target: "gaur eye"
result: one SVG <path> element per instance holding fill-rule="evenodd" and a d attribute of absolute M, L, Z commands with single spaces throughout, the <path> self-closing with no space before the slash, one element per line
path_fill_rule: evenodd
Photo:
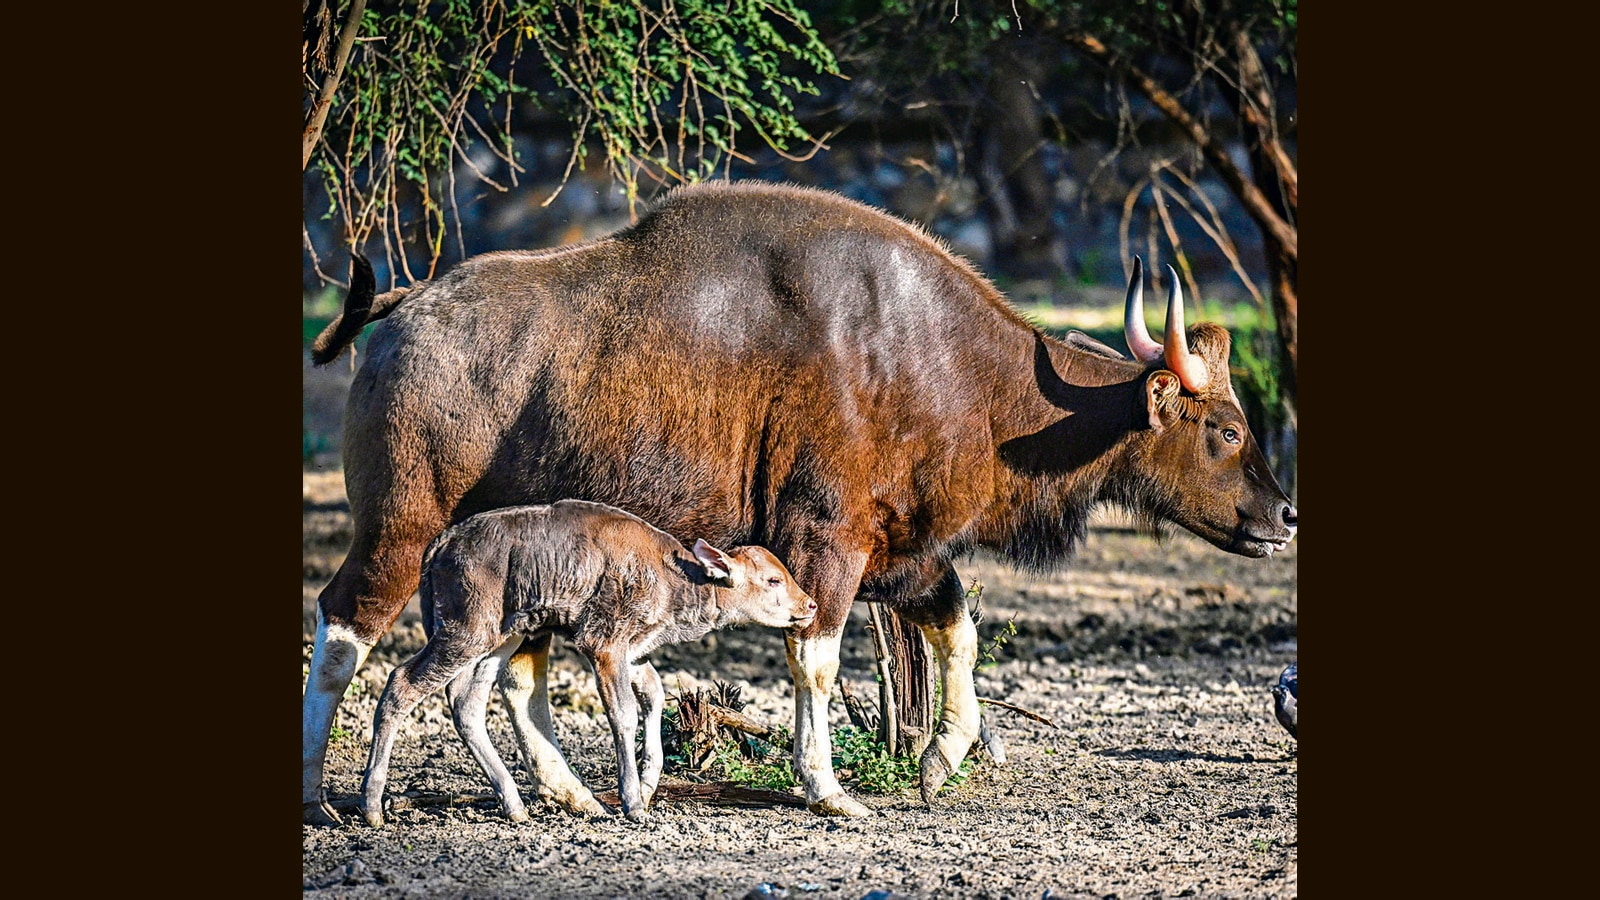
<path fill-rule="evenodd" d="M 782 586 L 783 578 L 774 576 L 769 578 L 767 582 L 769 586 L 774 587 Z"/>
<path fill-rule="evenodd" d="M 1221 433 L 1224 440 L 1231 444 L 1236 444 L 1240 442 L 1241 438 L 1240 432 L 1232 426 L 1228 426 L 1223 428 Z"/>

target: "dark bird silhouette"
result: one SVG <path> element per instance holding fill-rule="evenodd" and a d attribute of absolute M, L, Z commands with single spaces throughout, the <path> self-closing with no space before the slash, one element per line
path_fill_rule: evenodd
<path fill-rule="evenodd" d="M 1298 685 L 1297 680 L 1297 661 L 1294 661 L 1282 672 L 1278 681 L 1271 689 L 1274 699 L 1274 712 L 1278 722 L 1296 739 Z"/>

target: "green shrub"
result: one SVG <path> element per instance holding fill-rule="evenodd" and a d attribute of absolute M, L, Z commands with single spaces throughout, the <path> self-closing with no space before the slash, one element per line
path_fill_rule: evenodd
<path fill-rule="evenodd" d="M 919 787 L 919 761 L 913 758 L 893 755 L 879 741 L 876 733 L 851 726 L 842 726 L 833 733 L 833 762 L 836 774 L 844 784 L 854 784 L 863 792 L 879 794 L 898 793 Z M 963 760 L 946 784 L 954 786 L 963 783 L 973 770 L 971 757 Z"/>

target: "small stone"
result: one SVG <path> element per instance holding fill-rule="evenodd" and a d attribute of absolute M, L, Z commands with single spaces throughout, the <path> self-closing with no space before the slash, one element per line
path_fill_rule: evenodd
<path fill-rule="evenodd" d="M 375 880 L 371 870 L 363 860 L 357 857 L 343 867 L 341 883 L 345 885 L 355 885 L 368 883 Z"/>

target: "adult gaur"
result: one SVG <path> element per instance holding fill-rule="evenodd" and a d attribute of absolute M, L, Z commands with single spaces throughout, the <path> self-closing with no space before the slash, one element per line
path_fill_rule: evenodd
<path fill-rule="evenodd" d="M 319 598 L 319 620 L 303 709 L 303 799 L 306 822 L 337 822 L 321 788 L 326 742 L 339 698 L 375 642 L 391 627 L 417 585 L 424 548 L 448 525 L 491 508 L 577 498 L 623 507 L 680 539 L 769 546 L 820 606 L 812 624 L 785 634 L 796 693 L 795 769 L 814 813 L 853 815 L 869 812 L 842 789 L 832 772 L 827 710 L 845 617 L 854 599 L 884 601 L 920 628 L 934 649 L 944 694 L 938 733 L 921 759 L 921 792 L 930 799 L 964 757 L 980 730 L 972 676 L 978 640 L 951 560 L 981 546 L 1037 571 L 1066 560 L 1096 505 L 1117 505 L 1153 522 L 1171 522 L 1234 554 L 1267 557 L 1295 535 L 1296 513 L 1254 442 L 1228 379 L 1229 333 L 1211 322 L 1184 329 L 1181 297 L 1173 277 L 1164 342 L 1151 340 L 1142 321 L 1142 267 L 1135 261 L 1124 312 L 1131 359 L 1078 333 L 1058 342 L 1027 323 L 986 279 L 918 227 L 828 192 L 767 184 L 709 183 L 675 190 L 632 226 L 590 243 L 547 251 L 490 253 L 466 260 L 439 277 L 375 297 L 372 270 L 358 263 L 344 313 L 314 343 L 314 362 L 334 359 L 369 322 L 379 320 L 351 389 L 344 420 L 344 470 L 355 535 L 347 558 Z M 549 643 L 530 642 L 509 662 L 500 680 L 536 794 L 578 812 L 602 809 L 558 754 L 544 682 Z"/>

